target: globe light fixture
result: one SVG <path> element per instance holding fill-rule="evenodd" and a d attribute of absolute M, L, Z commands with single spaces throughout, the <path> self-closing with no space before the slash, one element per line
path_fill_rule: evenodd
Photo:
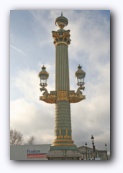
<path fill-rule="evenodd" d="M 92 145 L 94 145 L 94 136 L 92 134 L 91 138 L 92 142 Z"/>
<path fill-rule="evenodd" d="M 86 73 L 83 71 L 81 66 L 79 64 L 78 69 L 75 74 L 75 75 L 77 78 L 77 85 L 81 87 L 82 86 L 85 84 L 84 81 L 84 80 Z"/>
<path fill-rule="evenodd" d="M 49 74 L 46 70 L 46 68 L 43 64 L 42 70 L 40 71 L 38 77 L 39 75 L 40 80 L 40 84 L 39 85 L 43 88 L 45 88 L 47 85 L 47 80 L 49 76 Z"/>

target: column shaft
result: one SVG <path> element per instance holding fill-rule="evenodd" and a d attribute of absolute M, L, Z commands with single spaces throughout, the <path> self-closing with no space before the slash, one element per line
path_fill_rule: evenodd
<path fill-rule="evenodd" d="M 56 85 L 56 91 L 61 90 L 67 90 L 68 92 L 69 88 L 69 71 L 68 56 L 68 46 L 64 44 L 58 44 L 56 47 L 56 83 L 55 81 Z"/>
<path fill-rule="evenodd" d="M 70 104 L 68 100 L 66 99 L 65 101 L 64 99 L 62 100 L 59 99 L 56 104 L 55 119 L 55 134 L 56 138 L 54 142 L 53 141 L 53 145 L 58 146 L 72 146 L 74 145 L 72 140 L 71 125 L 71 119 L 70 108 Z M 56 47 L 56 87 L 55 85 L 57 93 L 60 91 L 62 92 L 62 91 L 66 93 L 68 92 L 70 88 L 69 87 L 69 71 L 68 54 L 68 46 L 65 44 L 58 44 Z"/>

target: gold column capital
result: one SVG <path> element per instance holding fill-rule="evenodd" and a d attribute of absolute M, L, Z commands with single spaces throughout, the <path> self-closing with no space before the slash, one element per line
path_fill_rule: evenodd
<path fill-rule="evenodd" d="M 54 39 L 54 44 L 56 45 L 62 43 L 68 45 L 69 45 L 71 40 L 70 39 L 70 30 L 59 29 L 58 31 L 52 31 L 52 36 Z"/>

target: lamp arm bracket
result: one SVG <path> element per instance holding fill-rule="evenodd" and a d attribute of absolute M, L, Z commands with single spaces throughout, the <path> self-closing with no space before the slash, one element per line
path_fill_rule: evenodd
<path fill-rule="evenodd" d="M 84 90 L 86 88 L 84 86 L 80 86 L 80 88 L 79 86 L 76 93 L 78 94 L 82 94 L 81 90 Z"/>
<path fill-rule="evenodd" d="M 44 91 L 43 94 L 43 95 L 47 96 L 49 94 L 46 88 L 43 87 L 41 88 L 40 89 L 41 92 Z"/>

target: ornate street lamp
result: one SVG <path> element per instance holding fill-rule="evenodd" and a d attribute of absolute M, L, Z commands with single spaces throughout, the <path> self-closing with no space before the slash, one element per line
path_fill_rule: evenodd
<path fill-rule="evenodd" d="M 83 86 L 84 84 L 84 80 L 86 73 L 83 71 L 81 66 L 79 64 L 78 69 L 75 74 L 77 78 L 77 85 L 79 86 Z"/>
<path fill-rule="evenodd" d="M 95 149 L 94 140 L 94 136 L 92 135 L 91 137 L 93 150 L 94 158 L 95 161 Z"/>
<path fill-rule="evenodd" d="M 47 80 L 49 76 L 49 74 L 45 69 L 47 68 L 43 65 L 41 72 L 40 70 L 38 77 L 39 75 L 40 81 L 40 86 L 42 87 L 46 87 L 47 85 Z"/>
<path fill-rule="evenodd" d="M 107 144 L 105 142 L 105 148 L 107 152 Z"/>
<path fill-rule="evenodd" d="M 80 87 L 77 89 L 77 93 L 80 94 L 81 92 L 81 94 L 83 93 L 79 90 L 83 90 L 86 88 L 84 86 L 85 82 L 84 84 L 84 79 L 86 74 L 82 69 L 82 68 L 79 64 L 78 69 L 75 74 L 75 75 L 77 78 L 77 85 Z"/>
<path fill-rule="evenodd" d="M 107 144 L 105 143 L 106 155 L 108 161 L 107 149 Z"/>
<path fill-rule="evenodd" d="M 41 86 L 40 90 L 43 91 L 43 90 L 47 91 L 45 87 L 47 87 L 47 80 L 49 76 L 49 74 L 46 70 L 46 68 L 43 64 L 42 70 L 40 71 L 38 77 L 39 75 L 40 80 L 40 84 L 39 85 Z"/>
<path fill-rule="evenodd" d="M 92 134 L 91 138 L 92 142 L 92 146 L 94 146 L 94 136 Z"/>
<path fill-rule="evenodd" d="M 57 157 L 59 157 L 63 159 L 64 153 L 63 151 L 65 151 L 66 158 L 77 159 L 82 155 L 78 152 L 77 147 L 72 139 L 71 117 L 70 104 L 72 103 L 76 103 L 81 101 L 86 98 L 85 97 L 80 90 L 84 90 L 84 81 L 85 73 L 80 65 L 79 64 L 78 69 L 75 74 L 77 78 L 77 85 L 79 86 L 76 92 L 74 90 L 70 90 L 69 73 L 69 66 L 68 51 L 68 47 L 70 43 L 70 30 L 65 30 L 64 27 L 68 25 L 68 20 L 61 12 L 61 16 L 57 17 L 55 21 L 55 24 L 60 28 L 56 31 L 52 31 L 52 36 L 54 40 L 55 49 L 56 53 L 55 62 L 55 90 L 48 93 L 47 89 L 45 88 L 47 85 L 47 80 L 49 76 L 47 72 L 45 67 L 43 65 L 41 72 L 39 73 L 40 83 L 41 88 L 40 89 L 41 91 L 45 91 L 42 96 L 41 95 L 39 99 L 47 103 L 50 103 L 55 104 L 55 138 L 51 146 L 50 145 L 50 150 L 47 156 L 49 160 L 54 159 Z"/>
<path fill-rule="evenodd" d="M 87 142 L 85 142 L 86 150 L 86 161 L 87 159 Z"/>

